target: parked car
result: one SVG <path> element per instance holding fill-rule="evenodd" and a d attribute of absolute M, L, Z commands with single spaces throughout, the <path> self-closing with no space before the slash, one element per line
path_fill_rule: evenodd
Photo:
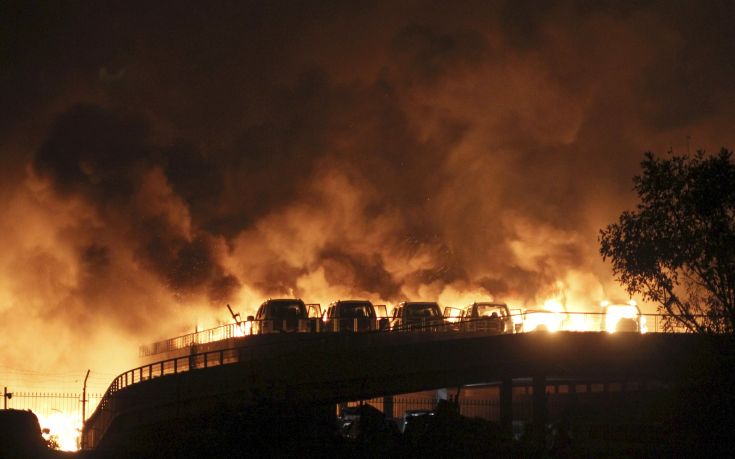
<path fill-rule="evenodd" d="M 501 333 L 513 333 L 514 329 L 513 321 L 507 304 L 496 302 L 474 302 L 465 308 L 462 318 L 462 328 L 466 331 L 475 331 Z"/>
<path fill-rule="evenodd" d="M 411 430 L 420 430 L 422 431 L 426 430 L 427 425 L 426 425 L 430 418 L 435 415 L 434 411 L 429 409 L 414 409 L 412 410 L 406 410 L 401 420 L 401 423 L 399 427 L 401 433 L 406 433 L 407 429 L 411 434 Z"/>
<path fill-rule="evenodd" d="M 306 305 L 301 299 L 269 299 L 261 304 L 255 316 L 249 316 L 247 320 L 252 322 L 252 334 L 264 334 L 282 332 L 302 332 L 311 331 L 313 327 L 311 326 Z"/>
<path fill-rule="evenodd" d="M 438 303 L 434 302 L 402 302 L 394 308 L 391 320 L 391 329 L 424 330 L 435 330 L 444 329 L 445 321 L 442 311 Z"/>
<path fill-rule="evenodd" d="M 338 432 L 344 437 L 354 439 L 362 439 L 362 441 L 389 441 L 400 435 L 398 427 L 393 420 L 387 419 L 381 411 L 371 405 L 366 403 L 356 406 L 342 408 L 337 419 Z"/>
<path fill-rule="evenodd" d="M 378 328 L 376 312 L 372 303 L 366 300 L 340 300 L 330 304 L 324 314 L 323 320 L 324 324 L 322 330 L 335 332 L 344 331 L 367 331 L 374 330 Z"/>

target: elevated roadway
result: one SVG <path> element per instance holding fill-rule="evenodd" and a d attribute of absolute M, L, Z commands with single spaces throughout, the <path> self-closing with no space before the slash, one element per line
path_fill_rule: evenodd
<path fill-rule="evenodd" d="M 131 424 L 165 422 L 217 406 L 242 409 L 259 402 L 280 402 L 326 404 L 425 390 L 526 377 L 535 378 L 673 380 L 709 345 L 709 338 L 691 334 L 656 334 L 580 332 L 504 334 L 438 332 L 312 333 L 265 335 L 229 339 L 197 349 L 195 354 L 154 363 L 126 372 L 116 378 L 97 409 L 87 421 L 83 431 L 84 448 L 99 446 L 107 434 L 113 435 Z"/>

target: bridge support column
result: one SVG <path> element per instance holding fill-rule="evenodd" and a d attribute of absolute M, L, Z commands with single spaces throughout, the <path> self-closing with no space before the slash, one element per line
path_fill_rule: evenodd
<path fill-rule="evenodd" d="M 394 416 L 393 395 L 383 396 L 383 412 L 386 419 L 392 419 Z"/>
<path fill-rule="evenodd" d="M 503 432 L 507 435 L 512 436 L 513 406 L 513 400 L 512 396 L 513 388 L 513 383 L 512 378 L 505 378 L 501 381 L 500 392 L 500 425 Z"/>
<path fill-rule="evenodd" d="M 546 432 L 546 427 L 548 416 L 546 389 L 546 375 L 537 375 L 533 377 L 533 428 L 534 430 L 533 437 L 538 448 L 542 448 L 545 446 Z"/>

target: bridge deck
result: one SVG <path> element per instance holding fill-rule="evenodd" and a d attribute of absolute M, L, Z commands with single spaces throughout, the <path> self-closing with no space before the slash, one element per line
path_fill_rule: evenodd
<path fill-rule="evenodd" d="M 145 366 L 125 373 L 116 379 L 102 403 L 86 423 L 83 433 L 86 447 L 95 447 L 116 419 L 145 419 L 149 422 L 170 417 L 183 411 L 192 412 L 215 403 L 227 403 L 243 406 L 260 400 L 333 403 L 386 395 L 500 380 L 506 378 L 538 376 L 569 378 L 644 378 L 665 379 L 675 377 L 708 342 L 706 337 L 689 334 L 659 334 L 569 332 L 512 334 L 462 333 L 436 333 L 292 334 L 255 336 L 227 341 L 233 347 L 206 350 L 197 354 Z"/>

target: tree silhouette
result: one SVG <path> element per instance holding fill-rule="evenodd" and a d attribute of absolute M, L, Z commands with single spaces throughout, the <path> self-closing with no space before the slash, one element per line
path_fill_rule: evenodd
<path fill-rule="evenodd" d="M 717 155 L 706 155 L 702 150 L 691 156 L 687 155 L 658 158 L 648 151 L 641 162 L 642 174 L 633 178 L 634 188 L 640 199 L 635 211 L 624 211 L 616 224 L 609 225 L 600 231 L 600 252 L 603 258 L 611 260 L 614 274 L 631 294 L 636 293 L 657 304 L 660 312 L 669 314 L 668 325 L 679 324 L 694 332 L 732 332 L 735 321 L 735 165 L 730 151 L 724 149 Z"/>

